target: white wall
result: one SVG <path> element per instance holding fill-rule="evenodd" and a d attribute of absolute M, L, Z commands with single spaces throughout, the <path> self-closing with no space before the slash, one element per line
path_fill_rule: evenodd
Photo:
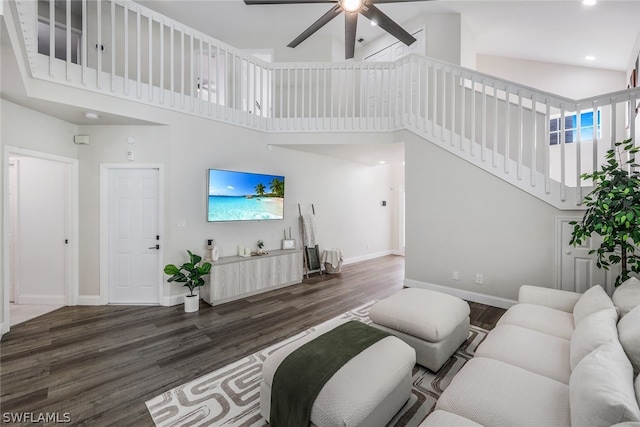
<path fill-rule="evenodd" d="M 405 137 L 407 212 L 407 241 L 405 275 L 408 284 L 419 283 L 434 284 L 468 292 L 474 292 L 509 300 L 516 300 L 519 287 L 524 284 L 555 287 L 555 216 L 570 216 L 575 212 L 560 211 L 430 143 L 407 133 Z M 474 283 L 476 273 L 484 274 L 484 285 Z M 453 280 L 453 271 L 459 271 L 459 280 Z"/>
<path fill-rule="evenodd" d="M 79 132 L 91 135 L 91 145 L 79 147 L 80 205 L 80 294 L 84 296 L 97 295 L 99 291 L 99 171 L 100 163 L 126 163 L 126 151 L 132 148 L 135 152 L 135 163 L 161 163 L 165 170 L 165 226 L 161 241 L 164 246 L 164 264 L 184 261 L 187 248 L 203 255 L 206 239 L 213 238 L 222 256 L 236 255 L 238 245 L 253 247 L 258 239 L 263 239 L 266 251 L 280 248 L 283 231 L 291 227 L 299 246 L 298 202 L 308 211 L 312 202 L 315 206 L 320 248 L 337 247 L 342 249 L 347 260 L 358 260 L 392 252 L 394 248 L 394 231 L 392 213 L 397 207 L 393 193 L 398 186 L 391 182 L 399 176 L 388 166 L 367 166 L 330 157 L 273 146 L 269 151 L 268 146 L 281 138 L 285 141 L 293 135 L 270 135 L 216 122 L 176 114 L 171 116 L 172 124 L 168 126 L 81 126 Z M 210 223 L 206 222 L 206 173 L 208 168 L 214 168 L 284 175 L 286 180 L 285 197 L 285 219 L 281 221 Z M 165 285 L 165 296 L 183 293 L 182 287 Z M 338 140 L 354 141 L 362 137 L 357 134 L 334 135 Z M 326 138 L 318 135 L 302 137 L 309 141 Z M 126 142 L 128 135 L 137 139 L 132 145 Z M 186 223 L 186 229 L 178 229 L 178 223 Z M 387 207 L 380 206 L 382 199 L 387 201 Z"/>
<path fill-rule="evenodd" d="M 577 100 L 625 89 L 627 84 L 624 72 L 566 65 L 480 54 L 477 57 L 477 71 L 492 75 L 544 91 Z"/>

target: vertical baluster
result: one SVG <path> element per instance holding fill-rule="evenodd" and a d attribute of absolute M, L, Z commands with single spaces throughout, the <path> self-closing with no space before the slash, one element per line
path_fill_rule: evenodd
<path fill-rule="evenodd" d="M 593 101 L 592 105 L 593 117 L 593 123 L 594 125 L 592 143 L 593 143 L 592 152 L 592 172 L 598 171 L 598 131 L 599 131 L 598 127 L 598 123 L 597 116 L 598 112 L 597 101 Z"/>
<path fill-rule="evenodd" d="M 237 73 L 237 58 L 235 52 L 229 52 L 232 60 L 232 99 L 230 105 L 231 109 L 232 107 L 231 115 L 234 122 L 238 121 L 239 108 L 238 107 L 237 88 L 236 86 L 238 78 Z"/>
<path fill-rule="evenodd" d="M 333 78 L 335 74 L 335 70 L 333 66 L 331 66 L 331 76 L 330 97 L 329 101 L 330 109 L 330 114 L 329 129 L 333 128 L 334 108 L 334 91 L 335 93 L 334 87 L 335 83 Z"/>
<path fill-rule="evenodd" d="M 115 1 L 111 1 L 110 6 L 110 13 L 111 51 L 111 75 L 110 77 L 111 91 L 114 92 L 116 91 L 116 39 L 115 34 L 116 30 L 115 23 L 116 18 L 115 15 Z"/>
<path fill-rule="evenodd" d="M 436 130 L 438 110 L 437 108 L 438 88 L 438 70 L 436 65 L 434 63 L 433 68 L 433 93 L 431 97 L 432 101 L 432 134 L 435 138 L 436 134 Z"/>
<path fill-rule="evenodd" d="M 299 98 L 298 89 L 298 69 L 294 67 L 294 82 L 293 86 L 294 92 L 294 99 L 293 124 L 293 128 L 297 130 L 297 126 L 298 110 L 297 111 L 298 104 L 298 96 Z"/>
<path fill-rule="evenodd" d="M 165 73 L 164 75 L 165 62 L 164 58 L 165 48 L 164 36 L 165 32 L 164 18 L 162 16 L 159 23 L 160 27 L 160 34 L 159 57 L 159 96 L 160 104 L 164 106 L 164 99 Z"/>
<path fill-rule="evenodd" d="M 185 54 L 184 49 L 185 33 L 183 28 L 181 28 L 180 33 L 180 93 L 180 97 L 181 101 L 180 104 L 180 108 L 184 110 L 185 106 Z"/>
<path fill-rule="evenodd" d="M 287 109 L 287 116 L 286 127 L 288 130 L 290 126 L 291 110 L 292 101 L 291 96 L 292 98 L 291 92 L 292 88 L 291 79 L 291 70 L 288 66 L 287 71 L 287 101 L 286 105 Z"/>
<path fill-rule="evenodd" d="M 366 63 L 366 70 L 364 75 L 365 77 L 365 86 L 363 90 L 364 102 L 366 111 L 365 118 L 365 128 L 369 128 L 370 104 L 370 100 L 369 89 L 370 85 L 369 80 L 371 72 L 370 71 L 371 63 Z"/>
<path fill-rule="evenodd" d="M 481 82 L 482 87 L 481 118 L 481 159 L 483 163 L 486 161 L 487 137 L 487 101 L 486 84 L 483 78 Z"/>
<path fill-rule="evenodd" d="M 415 113 L 413 110 L 413 92 L 414 70 L 414 59 L 412 55 L 408 60 L 409 72 L 409 81 L 408 88 L 409 94 L 408 98 L 409 102 L 409 113 L 408 117 L 407 124 L 411 124 Z"/>
<path fill-rule="evenodd" d="M 142 96 L 141 89 L 141 58 L 142 54 L 141 49 L 141 15 L 139 7 L 136 11 L 136 94 L 139 100 Z"/>
<path fill-rule="evenodd" d="M 66 26 L 65 30 L 66 40 L 66 76 L 67 82 L 71 80 L 71 0 L 66 0 L 65 5 L 65 20 Z"/>
<path fill-rule="evenodd" d="M 429 97 L 431 96 L 430 85 L 429 86 L 430 80 L 430 75 L 429 71 L 430 67 L 428 63 L 425 60 L 424 64 L 425 72 L 425 82 L 424 87 L 425 85 L 424 96 L 424 116 L 425 118 L 423 130 L 426 134 L 428 128 L 429 116 Z"/>
<path fill-rule="evenodd" d="M 582 113 L 581 110 L 581 105 L 577 103 L 576 108 L 576 127 L 577 125 L 576 134 L 577 140 L 575 141 L 576 153 L 576 160 L 575 158 L 576 166 L 576 199 L 580 205 L 582 200 L 581 191 L 581 172 L 582 168 L 581 163 L 581 150 L 582 138 L 581 129 L 582 125 L 581 118 Z"/>
<path fill-rule="evenodd" d="M 356 69 L 356 63 L 353 63 L 351 76 L 353 84 L 352 85 L 352 110 L 351 119 L 352 129 L 356 129 L 355 121 L 356 123 L 356 83 L 357 81 L 356 76 L 358 75 Z"/>
<path fill-rule="evenodd" d="M 88 31 L 87 20 L 87 0 L 82 0 L 82 36 L 81 34 L 82 42 L 81 50 L 82 74 L 82 84 L 85 85 L 87 84 L 88 65 L 88 56 L 87 35 Z M 125 15 L 126 13 L 126 4 L 125 2 Z"/>
<path fill-rule="evenodd" d="M 203 105 L 202 99 L 204 91 L 204 49 L 203 44 L 204 42 L 202 37 L 199 37 L 199 45 L 198 60 L 199 66 L 198 87 L 197 100 L 199 107 L 199 113 L 202 114 L 204 106 Z"/>
<path fill-rule="evenodd" d="M 382 102 L 382 98 L 378 96 L 378 75 L 377 68 L 375 62 L 373 64 L 373 94 L 372 92 L 374 102 L 373 123 L 373 129 L 377 129 L 378 113 L 378 104 Z"/>
<path fill-rule="evenodd" d="M 51 0 L 49 2 L 49 74 L 52 79 L 55 75 L 54 62 L 55 64 L 55 1 Z"/>
<path fill-rule="evenodd" d="M 615 144 L 617 140 L 617 113 L 616 102 L 615 98 L 611 97 L 610 99 L 611 121 L 611 148 L 614 148 Z"/>
<path fill-rule="evenodd" d="M 505 86 L 505 142 L 504 167 L 505 173 L 509 173 L 510 169 L 510 140 L 511 118 L 510 110 L 511 108 L 511 103 L 510 99 L 509 86 Z"/>
<path fill-rule="evenodd" d="M 96 87 L 101 90 L 102 84 L 101 86 L 102 77 L 102 61 L 103 57 L 104 47 L 102 39 L 102 0 L 96 0 L 96 7 L 97 11 L 96 15 L 97 25 L 96 23 L 97 41 L 96 49 L 97 51 L 97 58 L 96 81 Z"/>
<path fill-rule="evenodd" d="M 492 86 L 493 90 L 493 96 L 494 100 L 493 107 L 494 107 L 493 114 L 493 137 L 492 160 L 492 164 L 494 168 L 498 168 L 498 93 L 495 81 Z"/>
<path fill-rule="evenodd" d="M 420 65 L 420 60 L 415 60 L 417 75 L 416 81 L 417 85 L 416 96 L 416 118 L 414 124 L 416 128 L 419 126 L 419 122 L 421 117 L 421 110 L 422 102 L 421 104 L 422 88 L 422 68 Z"/>
<path fill-rule="evenodd" d="M 148 100 L 153 102 L 153 19 L 150 13 L 148 17 Z"/>
<path fill-rule="evenodd" d="M 220 46 L 217 43 L 216 47 L 215 72 L 216 78 L 215 76 L 216 106 L 216 117 L 220 119 L 221 101 L 221 88 L 223 87 L 221 81 L 221 75 L 220 70 L 224 65 L 226 69 L 226 62 L 221 60 Z M 223 76 L 226 76 L 226 73 L 223 73 Z"/>
<path fill-rule="evenodd" d="M 409 97 L 410 88 L 407 90 L 407 72 L 406 68 L 408 63 L 410 66 L 410 63 L 405 59 L 402 66 L 402 89 L 403 93 L 402 106 L 401 125 L 405 127 L 408 123 L 407 116 L 407 101 Z"/>
<path fill-rule="evenodd" d="M 300 124 L 301 122 L 301 128 L 304 129 L 305 105 L 305 92 L 306 94 L 305 85 L 306 79 L 305 77 L 306 75 L 304 67 L 304 63 L 300 66 L 301 78 L 301 85 L 300 89 L 301 93 L 301 113 L 300 118 L 301 116 Z M 296 68 L 296 73 L 298 72 Z"/>
<path fill-rule="evenodd" d="M 444 142 L 446 138 L 446 114 L 447 108 L 446 93 L 447 95 L 446 86 L 447 88 L 446 81 L 447 71 L 445 67 L 443 67 L 442 72 L 442 103 L 441 107 L 442 115 L 441 138 L 442 142 Z"/>
<path fill-rule="evenodd" d="M 466 126 L 466 111 L 467 109 L 466 104 L 467 100 L 466 91 L 466 83 L 465 78 L 461 75 L 462 79 L 461 80 L 461 105 L 460 136 L 460 151 L 463 152 L 465 151 Z"/>
<path fill-rule="evenodd" d="M 308 123 L 309 129 L 312 129 L 313 120 L 312 103 L 313 98 L 312 94 L 313 86 L 313 68 L 314 64 L 310 63 L 308 72 L 309 78 L 309 85 L 308 108 Z"/>
<path fill-rule="evenodd" d="M 545 188 L 545 193 L 548 194 L 550 193 L 550 187 L 551 183 L 550 174 L 550 121 L 551 117 L 549 100 L 545 99 L 546 107 L 544 121 L 545 119 L 545 131 L 543 139 L 544 147 L 544 166 Z"/>
<path fill-rule="evenodd" d="M 280 124 L 279 128 L 282 129 L 283 127 L 283 122 L 284 118 L 283 111 L 284 99 L 283 95 L 284 89 L 284 71 L 281 67 L 280 70 L 280 100 L 279 104 L 280 110 Z"/>
<path fill-rule="evenodd" d="M 212 87 L 213 87 L 212 80 L 213 73 L 212 72 L 212 42 L 210 38 L 208 42 L 207 57 L 207 115 L 211 117 L 213 113 L 212 102 L 213 104 Z"/>
<path fill-rule="evenodd" d="M 531 99 L 531 113 L 532 127 L 531 136 L 532 140 L 531 147 L 531 160 L 530 183 L 532 187 L 536 187 L 537 161 L 537 148 L 538 144 L 537 135 L 537 103 L 535 94 L 532 94 Z"/>
<path fill-rule="evenodd" d="M 170 101 L 171 107 L 175 107 L 175 24 L 171 22 L 170 31 L 170 91 Z"/>
<path fill-rule="evenodd" d="M 470 119 L 471 123 L 470 136 L 470 147 L 469 151 L 471 156 L 475 156 L 476 134 L 476 117 L 477 113 L 476 98 L 476 83 L 473 75 L 471 78 L 471 100 Z"/>
<path fill-rule="evenodd" d="M 189 83 L 190 91 L 189 89 L 190 103 L 190 111 L 193 112 L 195 107 L 194 103 L 195 101 L 195 93 L 196 85 L 194 81 L 195 70 L 194 69 L 194 31 L 189 36 Z"/>
<path fill-rule="evenodd" d="M 324 74 L 323 83 L 323 104 L 324 102 L 323 109 L 323 121 L 323 128 L 325 128 L 326 127 L 325 122 L 326 124 L 327 110 L 327 102 L 328 98 L 327 87 L 327 70 L 328 66 L 325 64 L 323 67 L 323 76 Z"/>
<path fill-rule="evenodd" d="M 456 87 L 458 79 L 455 73 L 452 69 L 451 78 L 451 87 L 450 91 L 451 95 L 451 99 L 450 106 L 451 104 L 450 113 L 451 128 L 450 133 L 450 142 L 451 146 L 455 146 L 456 123 L 457 93 L 457 89 Z"/>
<path fill-rule="evenodd" d="M 320 64 L 316 64 L 316 99 L 315 112 L 316 116 L 315 127 L 316 130 L 320 128 L 320 122 L 319 124 L 320 116 Z"/>
<path fill-rule="evenodd" d="M 523 145 L 524 133 L 523 98 L 521 92 L 522 91 L 518 91 L 518 133 L 517 156 L 517 179 L 522 181 L 523 175 Z"/>
<path fill-rule="evenodd" d="M 565 118 L 566 112 L 563 104 L 560 105 L 561 113 L 561 122 L 560 127 L 561 135 L 560 133 L 561 169 L 561 185 L 560 189 L 562 201 L 566 200 L 566 167 L 565 138 Z"/>

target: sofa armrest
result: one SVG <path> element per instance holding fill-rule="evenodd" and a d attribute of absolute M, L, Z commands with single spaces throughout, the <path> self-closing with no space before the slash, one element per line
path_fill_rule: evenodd
<path fill-rule="evenodd" d="M 520 287 L 518 299 L 518 303 L 526 303 L 540 305 L 571 313 L 576 303 L 582 294 L 574 292 L 560 290 L 556 289 L 539 287 L 526 285 Z"/>

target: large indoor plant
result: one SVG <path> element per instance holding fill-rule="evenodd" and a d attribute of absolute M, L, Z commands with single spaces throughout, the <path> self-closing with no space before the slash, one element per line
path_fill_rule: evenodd
<path fill-rule="evenodd" d="M 616 277 L 615 286 L 619 285 L 630 277 L 630 272 L 640 273 L 640 258 L 636 252 L 640 243 L 640 173 L 634 157 L 640 148 L 634 146 L 630 138 L 624 141 L 615 143 L 613 148 L 606 153 L 606 161 L 601 170 L 582 175 L 582 179 L 592 179 L 594 188 L 584 201 L 587 209 L 581 222 L 571 221 L 574 226 L 570 243 L 575 246 L 581 244 L 594 233 L 602 236 L 602 242 L 598 248 L 590 251 L 590 253 L 597 253 L 597 266 L 608 270 L 611 265 L 621 264 L 621 273 Z"/>
<path fill-rule="evenodd" d="M 182 283 L 189 289 L 190 293 L 185 296 L 185 312 L 191 312 L 198 311 L 199 305 L 199 296 L 194 293 L 194 289 L 205 284 L 203 276 L 210 273 L 211 267 L 211 263 L 207 262 L 200 264 L 202 257 L 187 250 L 189 257 L 189 261 L 183 264 L 179 267 L 173 264 L 167 264 L 164 269 L 164 273 L 171 276 L 167 282 L 175 282 Z"/>

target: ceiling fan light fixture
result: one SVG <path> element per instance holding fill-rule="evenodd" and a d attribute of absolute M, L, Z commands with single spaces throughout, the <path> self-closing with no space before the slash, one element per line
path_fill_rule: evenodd
<path fill-rule="evenodd" d="M 341 5 L 344 10 L 348 12 L 356 12 L 360 10 L 363 4 L 363 0 L 342 0 Z"/>

